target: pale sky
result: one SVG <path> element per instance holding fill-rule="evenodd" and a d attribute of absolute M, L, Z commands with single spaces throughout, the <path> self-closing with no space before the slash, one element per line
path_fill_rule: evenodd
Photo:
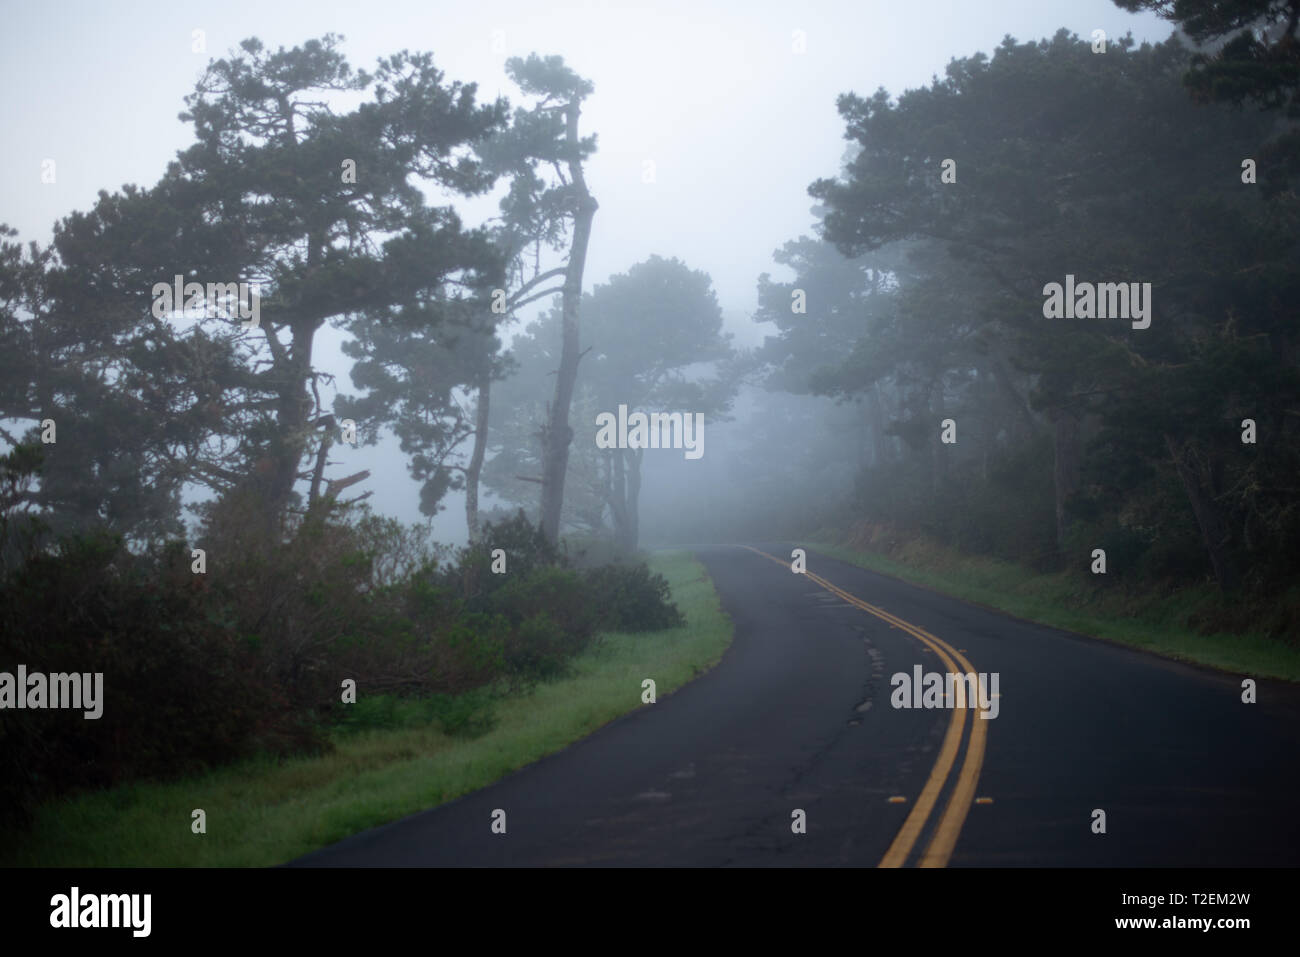
<path fill-rule="evenodd" d="M 992 51 L 1007 33 L 1022 41 L 1050 36 L 1063 26 L 1085 38 L 1100 27 L 1113 39 L 1130 30 L 1139 42 L 1167 38 L 1171 26 L 1150 15 L 1130 16 L 1108 0 L 835 0 L 637 3 L 402 0 L 279 2 L 268 0 L 3 3 L 0 7 L 0 109 L 6 144 L 0 155 L 0 220 L 18 229 L 22 240 L 49 241 L 54 221 L 127 183 L 153 186 L 173 156 L 192 142 L 190 128 L 176 118 L 205 64 L 253 35 L 274 49 L 332 32 L 345 36 L 341 48 L 353 67 L 372 68 L 377 57 L 404 49 L 430 51 L 448 79 L 479 83 L 481 97 L 522 100 L 503 73 L 506 56 L 557 53 L 596 87 L 583 112 L 583 132 L 599 134 L 599 149 L 589 164 L 588 183 L 599 203 L 587 267 L 587 287 L 654 254 L 674 256 L 711 275 L 732 331 L 747 345 L 765 333 L 748 321 L 760 272 L 779 273 L 770 255 L 786 241 L 811 231 L 807 186 L 817 177 L 834 175 L 846 144 L 834 101 L 840 92 L 870 93 L 882 85 L 894 94 L 929 82 L 954 57 Z M 378 508 L 407 520 L 419 519 L 414 486 L 394 445 L 372 483 Z M 437 536 L 449 541 L 464 534 L 462 506 L 454 500 L 434 524 Z M 320 365 L 345 377 L 347 365 L 333 341 L 323 337 Z M 378 456 L 374 448 L 352 452 L 337 473 Z M 41 183 L 42 160 L 56 161 L 56 183 Z M 205 30 L 206 52 L 192 52 L 195 29 Z M 806 53 L 794 53 L 795 30 L 806 35 Z M 655 183 L 642 182 L 646 161 L 654 162 Z M 479 219 L 496 211 L 488 204 L 476 207 Z"/>

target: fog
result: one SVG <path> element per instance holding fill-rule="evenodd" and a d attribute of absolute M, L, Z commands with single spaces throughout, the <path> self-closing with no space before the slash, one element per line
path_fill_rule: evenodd
<path fill-rule="evenodd" d="M 0 623 L 0 866 L 176 868 L 128 909 L 193 931 L 207 901 L 236 934 L 218 881 L 184 888 L 181 867 L 384 866 L 335 894 L 362 913 L 426 915 L 429 893 L 405 866 L 849 866 L 965 868 L 1019 927 L 1038 911 L 1093 928 L 1150 904 L 1125 875 L 1077 892 L 1028 868 L 1294 866 L 1300 663 L 1300 0 L 1115 0 L 565 3 L 552 2 L 170 3 L 7 5 L 0 45 Z M 123 899 L 96 876 L 61 869 L 9 900 L 16 921 L 47 929 L 120 923 Z M 281 922 L 320 888 L 286 879 L 259 893 L 244 871 L 230 899 Z M 892 881 L 886 917 L 902 927 L 928 903 Z M 458 884 L 498 929 L 500 897 Z M 1008 867 L 1017 888 L 987 882 L 986 867 Z"/>
<path fill-rule="evenodd" d="M 582 133 L 599 137 L 585 170 L 590 191 L 599 203 L 586 262 L 585 292 L 657 254 L 708 275 L 734 348 L 755 349 L 776 330 L 755 320 L 759 274 L 792 281 L 795 273 L 772 259 L 784 242 L 812 234 L 818 222 L 807 186 L 820 177 L 836 176 L 847 148 L 836 96 L 886 89 L 894 96 L 932 81 L 953 58 L 991 52 L 1008 34 L 1023 42 L 1049 37 L 1063 28 L 1085 38 L 1100 27 L 1113 39 L 1130 32 L 1138 42 L 1164 40 L 1171 26 L 1149 14 L 1128 14 L 1107 0 L 1083 2 L 651 3 L 414 2 L 283 4 L 238 1 L 219 3 L 9 5 L 0 51 L 6 81 L 0 91 L 7 146 L 0 160 L 4 215 L 22 242 L 49 243 L 55 222 L 129 183 L 150 187 L 195 135 L 177 116 L 207 63 L 255 35 L 270 49 L 295 46 L 331 31 L 345 37 L 337 47 L 355 69 L 400 50 L 429 51 L 449 82 L 477 83 L 481 102 L 500 95 L 522 102 L 504 67 L 508 57 L 557 54 L 595 89 L 582 105 Z M 850 490 L 867 441 L 852 412 L 800 385 L 791 393 L 767 393 L 759 370 L 737 385 L 733 409 L 706 414 L 704 457 L 695 461 L 665 450 L 646 451 L 640 522 L 645 542 L 689 541 L 707 517 L 713 537 L 739 533 L 743 502 L 772 509 L 778 487 L 804 506 L 839 502 Z M 421 520 L 419 487 L 390 429 L 376 446 L 334 446 L 329 475 L 343 476 L 367 468 L 371 506 L 406 522 Z M 321 404 L 329 410 L 336 390 L 352 394 L 344 331 L 326 324 L 317 336 L 311 362 L 335 381 L 322 384 Z M 432 203 L 454 203 L 470 227 L 494 217 L 502 189 L 472 199 L 425 185 Z M 434 521 L 435 538 L 457 544 L 467 537 L 462 492 L 450 491 Z M 797 457 L 814 454 L 795 440 L 843 455 L 814 478 L 790 466 Z M 517 311 L 501 329 L 507 342 L 550 305 L 543 300 Z M 529 505 L 504 499 L 487 487 L 483 507 Z M 575 421 L 576 443 L 591 442 L 594 426 Z M 42 181 L 43 162 L 56 161 L 54 182 Z M 185 500 L 202 500 L 209 493 L 190 483 Z M 335 102 L 354 105 L 365 97 L 343 93 Z M 458 400 L 472 413 L 473 395 L 461 389 Z M 454 459 L 463 462 L 470 449 L 466 441 Z"/>

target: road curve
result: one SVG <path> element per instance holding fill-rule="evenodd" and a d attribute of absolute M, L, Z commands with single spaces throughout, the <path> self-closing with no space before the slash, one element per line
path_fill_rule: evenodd
<path fill-rule="evenodd" d="M 1292 866 L 1299 864 L 1300 689 L 1283 682 L 1260 681 L 1257 704 L 1242 703 L 1241 679 L 1019 620 L 809 552 L 806 576 L 790 572 L 791 544 L 696 547 L 735 625 L 734 643 L 714 670 L 652 705 L 644 705 L 588 737 L 489 786 L 448 804 L 363 833 L 292 862 L 296 866 Z M 922 671 L 998 674 L 997 717 L 985 720 L 975 708 L 893 708 L 891 676 Z M 493 811 L 506 811 L 506 834 L 492 832 Z"/>

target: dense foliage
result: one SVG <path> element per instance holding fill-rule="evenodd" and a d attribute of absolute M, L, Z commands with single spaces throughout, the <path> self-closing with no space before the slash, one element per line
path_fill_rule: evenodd
<path fill-rule="evenodd" d="M 1101 53 L 1063 30 L 1050 40 L 1020 44 L 1009 38 L 994 52 L 952 61 L 942 79 L 898 97 L 843 95 L 838 103 L 852 148 L 838 177 L 819 180 L 809 190 L 822 204 L 821 238 L 790 242 L 778 258 L 796 273 L 789 283 L 761 282 L 759 318 L 778 327 L 762 352 L 777 387 L 835 397 L 856 407 L 865 442 L 856 495 L 841 522 L 886 524 L 971 551 L 1087 573 L 1093 548 L 1108 550 L 1108 584 L 1139 590 L 1209 581 L 1247 601 L 1265 601 L 1292 585 L 1300 541 L 1295 479 L 1300 472 L 1300 376 L 1295 305 L 1300 294 L 1300 209 L 1294 192 L 1257 189 L 1279 170 L 1257 151 L 1275 131 L 1275 114 L 1192 100 L 1183 84 L 1193 54 L 1176 39 L 1139 48 L 1126 38 Z M 1068 278 L 1084 283 L 1150 283 L 1148 326 L 1133 318 L 1047 318 L 1048 285 Z M 789 308 L 794 289 L 807 294 L 806 315 Z M 1284 615 L 1269 627 L 1295 628 Z"/>
<path fill-rule="evenodd" d="M 178 540 L 138 555 L 125 548 L 121 536 L 101 530 L 37 546 L 41 539 L 4 525 L 8 545 L 23 554 L 0 582 L 0 672 L 103 673 L 103 715 L 88 721 L 81 711 L 13 710 L 0 725 L 0 820 L 22 820 L 40 799 L 76 788 L 102 786 L 142 777 L 172 777 L 258 753 L 308 752 L 330 747 L 330 726 L 379 725 L 395 696 L 429 701 L 429 717 L 453 733 L 485 728 L 485 706 L 490 697 L 563 675 L 574 657 L 592 645 L 600 630 L 654 630 L 683 623 L 662 579 L 639 565 L 579 572 L 522 516 L 485 529 L 483 543 L 447 558 L 396 522 L 361 511 L 301 524 L 285 542 L 267 535 L 256 508 L 230 497 L 213 508 L 198 547 L 205 549 L 207 571 L 195 574 L 190 549 Z M 355 681 L 356 704 L 344 703 L 344 681 Z M 494 572 L 492 552 L 507 563 Z"/>

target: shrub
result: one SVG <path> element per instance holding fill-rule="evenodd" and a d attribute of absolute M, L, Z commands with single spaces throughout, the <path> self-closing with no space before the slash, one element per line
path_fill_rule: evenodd
<path fill-rule="evenodd" d="M 457 695 L 436 695 L 429 699 L 434 718 L 445 733 L 453 736 L 470 738 L 479 736 L 493 729 L 496 723 L 496 716 L 493 709 L 494 697 L 489 688 L 479 688 Z"/>
<path fill-rule="evenodd" d="M 230 761 L 259 750 L 317 749 L 325 745 L 314 720 L 293 710 L 283 689 L 257 665 L 257 657 L 193 576 L 179 586 L 168 581 L 167 569 L 156 556 L 132 556 L 115 536 L 89 535 L 62 541 L 58 554 L 36 554 L 0 584 L 0 670 L 14 673 L 21 663 L 32 673 L 102 673 L 103 717 L 89 721 L 77 710 L 6 711 L 0 727 L 0 811 L 7 819 L 26 820 L 37 800 L 75 788 L 105 786 L 136 777 L 169 777 Z"/>
<path fill-rule="evenodd" d="M 0 723 L 0 817 L 25 822 L 39 801 L 75 789 L 186 774 L 262 752 L 282 754 L 328 748 L 324 727 L 331 718 L 344 731 L 435 722 L 448 734 L 477 735 L 493 727 L 492 699 L 503 681 L 518 686 L 562 676 L 602 629 L 645 630 L 681 624 L 681 614 L 668 600 L 668 583 L 643 566 L 608 566 L 579 574 L 522 514 L 486 530 L 483 544 L 462 550 L 446 565 L 421 532 L 368 516 L 352 520 L 346 511 L 323 509 L 280 530 L 268 528 L 256 500 L 236 492 L 206 506 L 201 545 L 206 551 L 206 574 L 193 573 L 189 544 L 177 541 L 135 556 L 114 535 L 89 534 L 55 543 L 32 535 L 9 535 L 9 570 L 0 574 L 0 671 L 103 673 L 104 717 L 88 722 L 79 711 L 7 711 Z M 360 696 L 354 705 L 341 705 L 342 680 L 355 679 Z M 491 549 L 507 550 L 508 575 L 491 573 Z"/>
<path fill-rule="evenodd" d="M 521 509 L 512 519 L 495 524 L 489 523 L 484 525 L 479 542 L 459 550 L 455 562 L 444 570 L 441 580 L 477 610 L 489 606 L 492 593 L 509 582 L 527 577 L 538 569 L 568 566 L 567 555 L 547 541 L 539 526 L 532 526 Z M 502 549 L 506 557 L 506 575 L 492 573 L 492 551 Z"/>
<path fill-rule="evenodd" d="M 514 630 L 506 649 L 506 667 L 511 678 L 525 684 L 540 680 L 551 680 L 568 674 L 570 660 L 583 650 L 588 640 L 567 631 L 545 612 L 532 615 L 526 619 Z"/>
<path fill-rule="evenodd" d="M 591 596 L 576 573 L 571 570 L 553 567 L 536 569 L 524 575 L 500 576 L 508 579 L 490 596 L 489 609 L 495 613 L 503 615 L 513 624 L 517 624 L 539 613 L 549 614 L 563 629 L 588 638 L 595 631 L 597 615 L 591 605 Z"/>
<path fill-rule="evenodd" d="M 683 625 L 685 620 L 677 606 L 671 602 L 669 584 L 662 575 L 651 573 L 646 564 L 613 564 L 590 570 L 586 573 L 585 584 L 592 606 L 599 609 L 598 628 L 626 632 L 641 632 L 667 629 Z"/>
<path fill-rule="evenodd" d="M 526 681 L 554 678 L 565 673 L 567 661 L 590 646 L 598 627 L 598 617 L 591 603 L 591 597 L 577 574 L 567 569 L 552 567 L 536 569 L 524 576 L 512 577 L 491 595 L 492 610 L 512 625 L 513 633 L 506 648 L 506 669 L 513 679 Z"/>

